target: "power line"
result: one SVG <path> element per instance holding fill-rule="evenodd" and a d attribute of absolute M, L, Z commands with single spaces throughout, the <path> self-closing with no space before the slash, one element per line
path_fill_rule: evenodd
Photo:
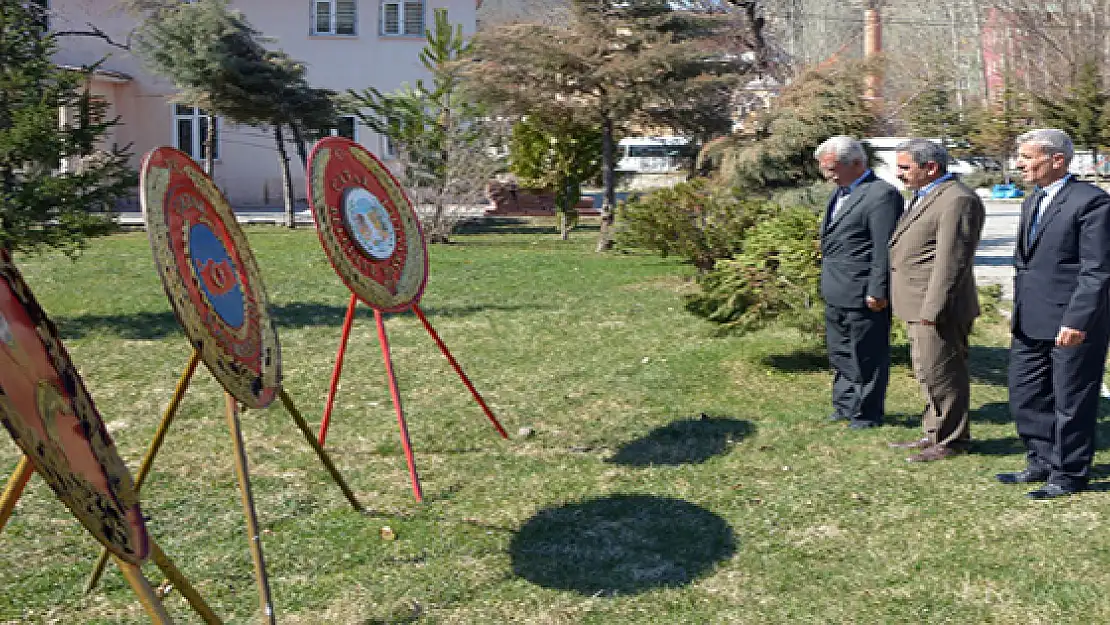
<path fill-rule="evenodd" d="M 788 15 L 774 15 L 775 20 L 788 23 L 795 21 L 818 22 L 840 22 L 860 25 L 864 25 L 864 18 L 856 17 L 826 14 L 800 13 L 792 13 Z M 936 27 L 972 26 L 975 24 L 962 20 L 918 20 L 906 18 L 890 18 L 884 16 L 881 21 L 883 25 L 937 26 Z M 1048 30 L 1061 30 L 1075 32 L 1106 32 L 1108 28 L 1097 26 L 1086 26 L 1059 24 L 1039 24 L 1037 28 Z M 1013 24 L 998 25 L 999 29 L 1011 28 L 1016 29 L 1022 29 L 1021 25 Z"/>

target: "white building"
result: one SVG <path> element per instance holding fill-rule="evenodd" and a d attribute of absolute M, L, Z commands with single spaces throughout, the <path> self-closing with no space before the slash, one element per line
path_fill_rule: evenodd
<path fill-rule="evenodd" d="M 428 75 L 418 58 L 436 9 L 446 8 L 450 22 L 462 25 L 465 36 L 475 34 L 477 8 L 482 0 L 231 0 L 231 7 L 242 12 L 254 27 L 273 40 L 267 46 L 284 51 L 307 66 L 309 83 L 342 93 L 351 88 L 359 91 L 372 86 L 385 93 Z M 109 115 L 121 118 L 107 142 L 131 146 L 136 169 L 144 153 L 161 145 L 172 145 L 200 159 L 202 138 L 209 120 L 200 110 L 172 103 L 173 85 L 148 73 L 131 53 L 96 37 L 63 36 L 55 59 L 58 65 L 80 67 L 104 60 L 93 80 L 93 91 L 109 105 Z M 281 202 L 280 167 L 271 132 L 217 122 L 216 166 L 213 177 L 234 207 L 277 205 Z M 50 26 L 57 31 L 88 31 L 91 23 L 115 42 L 126 43 L 138 24 L 138 18 L 120 9 L 118 0 L 50 0 Z M 353 138 L 379 157 L 386 156 L 387 142 L 351 117 L 343 120 L 336 132 Z M 298 198 L 304 200 L 303 170 L 293 152 L 291 166 Z"/>

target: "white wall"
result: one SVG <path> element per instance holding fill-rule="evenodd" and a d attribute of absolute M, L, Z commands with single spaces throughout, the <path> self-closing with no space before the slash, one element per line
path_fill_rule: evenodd
<path fill-rule="evenodd" d="M 423 37 L 379 36 L 379 0 L 357 0 L 357 36 L 310 36 L 311 0 L 234 0 L 230 6 L 243 12 L 252 25 L 273 40 L 269 45 L 306 64 L 310 83 L 340 92 L 374 86 L 385 93 L 428 76 L 417 57 L 426 42 Z M 133 166 L 138 167 L 143 154 L 153 148 L 174 143 L 173 110 L 169 100 L 174 92 L 172 85 L 147 73 L 133 55 L 92 37 L 64 37 L 55 59 L 59 64 L 80 66 L 104 59 L 101 68 L 130 75 L 133 79 L 122 84 L 99 81 L 96 88 L 109 102 L 113 113 L 120 116 L 122 124 L 115 132 L 115 141 L 120 144 L 133 143 Z M 233 206 L 276 205 L 281 204 L 280 169 L 271 131 L 245 127 L 232 127 L 222 123 L 219 156 L 213 177 Z M 88 30 L 88 23 L 94 24 L 117 42 L 127 42 L 138 21 L 118 7 L 117 0 L 52 0 L 52 27 L 56 30 Z M 475 0 L 426 0 L 425 27 L 432 27 L 435 8 L 447 8 L 451 23 L 462 23 L 464 34 L 473 35 L 476 22 Z M 291 169 L 298 198 L 304 199 L 304 174 L 298 157 L 290 144 Z M 379 156 L 383 146 L 380 138 L 364 127 L 358 129 L 358 141 Z"/>

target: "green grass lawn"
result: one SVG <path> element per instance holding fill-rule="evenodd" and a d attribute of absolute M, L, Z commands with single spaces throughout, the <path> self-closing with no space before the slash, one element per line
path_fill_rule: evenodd
<path fill-rule="evenodd" d="M 1110 498 L 1098 490 L 1058 502 L 1027 502 L 1024 488 L 995 484 L 993 473 L 1022 467 L 1023 454 L 1005 406 L 1006 327 L 996 320 L 980 324 L 973 339 L 973 453 L 933 465 L 911 465 L 886 442 L 919 436 L 920 393 L 909 373 L 907 348 L 897 345 L 888 402 L 888 427 L 859 432 L 826 421 L 830 377 L 818 338 L 775 328 L 743 337 L 715 337 L 712 326 L 683 312 L 682 294 L 691 289 L 691 268 L 650 255 L 594 254 L 596 229 L 580 229 L 565 243 L 546 225 L 510 221 L 459 235 L 455 244 L 430 248 L 431 272 L 422 307 L 512 437 L 500 439 L 414 315 L 389 315 L 387 326 L 426 500 L 413 501 L 370 309 L 358 311 L 327 447 L 369 512 L 354 512 L 280 406 L 244 413 L 243 425 L 277 617 L 281 623 L 598 623 L 1110 623 Z M 144 233 L 97 239 L 76 262 L 54 255 L 21 259 L 25 277 L 60 330 L 126 462 L 136 470 L 190 353 L 158 281 Z M 142 493 L 150 532 L 227 623 L 254 622 L 258 606 L 220 388 L 203 367 L 194 380 Z M 118 571 L 110 567 L 97 593 L 81 592 L 98 547 L 40 480 L 34 478 L 0 539 L 0 623 L 143 623 L 147 619 Z M 349 294 L 328 265 L 313 231 L 264 228 L 247 231 L 264 276 L 282 345 L 285 386 L 314 428 L 319 421 Z M 6 436 L 0 438 L 0 475 L 13 470 L 20 454 Z M 178 622 L 200 622 L 176 591 L 165 602 Z M 1110 458 L 1099 451 L 1095 487 L 1105 488 Z M 143 570 L 155 584 L 163 578 L 150 563 Z"/>

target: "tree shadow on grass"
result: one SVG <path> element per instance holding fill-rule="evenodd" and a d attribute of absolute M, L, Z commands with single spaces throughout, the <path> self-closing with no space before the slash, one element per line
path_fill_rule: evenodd
<path fill-rule="evenodd" d="M 969 417 L 973 423 L 1008 424 L 1013 425 L 1013 419 L 1010 414 L 1009 406 L 1007 402 L 990 402 L 982 405 L 977 409 L 970 411 Z"/>
<path fill-rule="evenodd" d="M 982 440 L 973 439 L 969 451 L 974 454 L 981 455 L 1001 456 L 1018 455 L 1024 454 L 1025 450 L 1023 443 L 1017 436 L 996 439 Z"/>
<path fill-rule="evenodd" d="M 309 302 L 297 302 L 270 307 L 270 313 L 276 325 L 280 328 L 301 328 L 306 327 L 341 326 L 346 316 L 347 307 Z M 444 317 L 462 317 L 494 311 L 538 310 L 540 306 L 510 306 L 490 304 L 486 305 L 446 306 L 420 307 L 433 326 L 435 318 Z M 361 303 L 355 309 L 355 320 L 360 326 L 374 323 L 373 309 Z M 399 316 L 414 315 L 409 311 L 383 314 L 386 320 Z"/>
<path fill-rule="evenodd" d="M 1009 349 L 1002 347 L 996 347 L 972 345 L 969 351 L 969 362 L 971 381 L 980 384 L 1004 387 L 1008 386 Z"/>
<path fill-rule="evenodd" d="M 1110 477 L 1110 464 L 1102 463 L 1093 464 L 1090 470 L 1090 479 L 1102 479 Z"/>
<path fill-rule="evenodd" d="M 917 428 L 921 428 L 921 413 L 886 413 L 883 418 L 884 425 L 892 427 Z"/>
<path fill-rule="evenodd" d="M 969 356 L 970 375 L 973 382 L 993 386 L 1006 386 L 1009 356 L 1009 349 L 1002 347 L 971 346 Z M 765 356 L 760 360 L 762 364 L 786 373 L 815 373 L 830 370 L 827 354 L 823 348 L 816 346 L 782 354 L 773 354 Z M 905 343 L 896 343 L 891 346 L 891 366 L 912 366 L 912 361 L 909 345 Z"/>
<path fill-rule="evenodd" d="M 685 586 L 735 554 L 736 540 L 733 531 L 723 518 L 699 506 L 677 499 L 646 495 L 618 494 L 541 510 L 520 529 L 511 541 L 510 552 L 514 574 L 542 587 L 574 591 L 585 596 L 635 594 L 656 588 Z"/>
<path fill-rule="evenodd" d="M 1026 450 L 1024 444 L 1018 436 L 1012 436 L 999 439 L 987 440 L 974 440 L 971 449 L 972 453 L 987 455 L 1009 455 L 1024 454 Z M 1013 419 L 1009 411 L 1009 406 L 1007 402 L 994 402 L 985 404 L 978 409 L 971 412 L 971 421 L 999 424 L 1013 424 Z M 1099 402 L 1099 423 L 1096 430 L 1096 441 L 1099 449 L 1105 449 L 1110 448 L 1110 423 L 1103 420 L 1110 414 L 1110 402 L 1104 399 Z M 1105 471 L 1105 476 L 1110 477 L 1110 465 L 1095 465 L 1092 469 L 1092 474 L 1100 469 Z"/>
<path fill-rule="evenodd" d="M 131 340 L 158 340 L 174 334 L 183 334 L 173 311 L 168 310 L 161 312 L 147 312 L 111 315 L 95 315 L 61 316 L 53 318 L 63 341 L 83 338 L 89 335 L 108 334 Z M 269 307 L 269 314 L 278 328 L 299 328 L 317 326 L 341 327 L 345 318 L 347 307 L 313 302 L 296 302 Z M 542 307 L 535 306 L 469 305 L 465 306 L 448 306 L 422 307 L 424 314 L 432 322 L 437 317 L 462 317 L 494 311 L 536 310 Z M 356 309 L 355 318 L 360 324 L 373 323 L 373 309 L 361 304 Z M 407 312 L 385 314 L 387 319 L 395 315 L 412 314 Z"/>
<path fill-rule="evenodd" d="M 817 373 L 831 370 L 826 349 L 822 346 L 816 346 L 800 349 L 784 354 L 771 354 L 763 357 L 760 363 L 785 373 Z M 902 343 L 891 344 L 891 365 L 910 365 L 910 358 L 909 345 Z"/>
<path fill-rule="evenodd" d="M 727 418 L 715 418 L 704 414 L 697 418 L 685 419 L 657 428 L 644 437 L 622 445 L 607 462 L 620 465 L 640 467 L 658 465 L 699 464 L 714 456 L 722 454 L 733 444 L 754 433 L 755 426 L 750 421 Z"/>
<path fill-rule="evenodd" d="M 802 349 L 784 354 L 772 354 L 765 356 L 760 360 L 762 364 L 785 373 L 814 373 L 824 371 L 828 371 L 830 367 L 828 357 L 824 349 L 815 347 L 808 349 Z"/>
<path fill-rule="evenodd" d="M 53 318 L 62 340 L 80 339 L 89 335 L 108 334 L 131 340 L 151 340 L 164 338 L 173 334 L 184 334 L 173 312 L 167 310 L 162 312 L 146 312 L 112 315 L 81 315 L 72 317 L 60 316 Z"/>

